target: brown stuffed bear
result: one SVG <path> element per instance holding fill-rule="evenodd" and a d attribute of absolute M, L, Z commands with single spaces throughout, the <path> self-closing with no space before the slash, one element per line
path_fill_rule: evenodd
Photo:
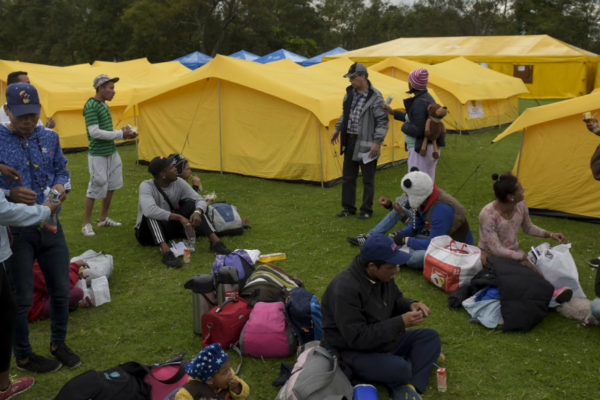
<path fill-rule="evenodd" d="M 446 131 L 445 127 L 441 120 L 447 115 L 447 108 L 435 103 L 429 104 L 427 109 L 429 117 L 426 122 L 424 134 L 425 137 L 420 150 L 420 155 L 425 156 L 426 154 L 427 145 L 430 141 L 433 145 L 433 151 L 432 155 L 434 159 L 439 159 L 439 150 L 437 146 L 437 139 L 440 137 L 445 137 Z"/>

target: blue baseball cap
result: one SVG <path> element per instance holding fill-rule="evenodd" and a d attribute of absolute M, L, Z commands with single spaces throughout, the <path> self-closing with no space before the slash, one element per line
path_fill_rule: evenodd
<path fill-rule="evenodd" d="M 368 238 L 362 246 L 360 253 L 363 258 L 369 261 L 384 261 L 384 262 L 396 265 L 405 265 L 410 256 L 409 253 L 402 251 L 398 245 L 388 236 L 381 234 L 370 234 Z"/>
<path fill-rule="evenodd" d="M 40 105 L 38 93 L 35 87 L 27 83 L 18 82 L 8 85 L 6 89 L 6 97 L 7 105 L 14 117 L 18 117 L 27 114 L 40 114 Z"/>

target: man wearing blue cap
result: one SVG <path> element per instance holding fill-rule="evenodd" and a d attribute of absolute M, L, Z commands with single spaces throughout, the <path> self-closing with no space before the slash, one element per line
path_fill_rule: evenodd
<path fill-rule="evenodd" d="M 14 241 L 12 245 L 13 256 L 6 261 L 6 269 L 14 292 L 18 310 L 13 345 L 17 368 L 37 373 L 55 371 L 63 365 L 73 368 L 81 364 L 79 357 L 65 344 L 69 311 L 69 252 L 61 225 L 57 218 L 54 230 L 45 229 L 36 224 L 26 227 L 10 226 Z M 63 154 L 57 133 L 42 126 L 36 126 L 39 118 L 40 104 L 37 90 L 32 85 L 25 83 L 15 83 L 7 86 L 5 111 L 11 120 L 10 124 L 0 126 L 0 162 L 16 170 L 22 179 L 16 180 L 9 176 L 0 176 L 0 187 L 11 202 L 31 205 L 44 203 L 51 189 L 57 191 L 61 201 L 65 200 L 70 175 L 66 168 L 67 161 Z M 50 351 L 56 360 L 34 354 L 29 341 L 27 313 L 32 302 L 33 290 L 33 260 L 37 258 L 44 275 L 50 298 L 51 333 Z"/>
<path fill-rule="evenodd" d="M 367 382 L 385 385 L 392 393 L 395 400 L 403 399 L 418 400 L 425 389 L 434 363 L 440 354 L 441 342 L 438 332 L 429 328 L 411 329 L 406 328 L 420 325 L 431 312 L 424 303 L 404 297 L 394 281 L 399 266 L 407 262 L 409 255 L 401 250 L 390 237 L 373 233 L 366 241 L 350 265 L 336 275 L 328 286 L 322 298 L 323 334 L 323 345 L 339 355 L 343 363 L 347 364 L 354 378 Z"/>

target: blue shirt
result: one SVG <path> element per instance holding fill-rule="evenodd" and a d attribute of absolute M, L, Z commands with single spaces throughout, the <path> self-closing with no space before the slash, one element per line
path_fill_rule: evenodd
<path fill-rule="evenodd" d="M 17 182 L 5 176 L 0 176 L 0 188 L 7 190 L 19 186 L 25 186 L 36 192 L 37 196 L 36 202 L 41 205 L 44 201 L 44 190 L 57 184 L 68 186 L 70 174 L 67 168 L 67 160 L 63 153 L 57 132 L 38 125 L 26 139 L 0 123 L 0 162 L 17 170 L 21 174 L 22 182 Z"/>
<path fill-rule="evenodd" d="M 454 209 L 449 204 L 443 203 L 439 203 L 434 205 L 431 211 L 431 223 L 430 227 L 426 227 L 425 215 L 426 211 L 417 210 L 414 225 L 415 230 L 413 232 L 413 225 L 412 221 L 404 228 L 397 231 L 401 236 L 409 237 L 407 244 L 412 250 L 426 250 L 431 240 L 435 237 L 443 235 L 447 235 L 452 223 L 454 215 Z M 422 232 L 424 228 L 428 228 L 430 232 L 429 237 L 414 237 L 417 232 Z M 465 243 L 469 244 L 473 244 L 473 238 L 470 229 L 465 239 Z"/>

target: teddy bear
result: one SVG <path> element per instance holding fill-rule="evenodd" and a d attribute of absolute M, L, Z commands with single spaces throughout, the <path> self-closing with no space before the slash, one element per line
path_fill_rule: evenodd
<path fill-rule="evenodd" d="M 426 156 L 427 145 L 430 141 L 433 145 L 433 151 L 432 155 L 434 159 L 439 159 L 439 150 L 437 146 L 437 139 L 440 137 L 445 137 L 446 131 L 445 127 L 441 120 L 447 115 L 447 108 L 436 103 L 430 103 L 427 108 L 428 116 L 425 127 L 424 135 L 425 137 L 419 152 L 422 156 Z"/>

